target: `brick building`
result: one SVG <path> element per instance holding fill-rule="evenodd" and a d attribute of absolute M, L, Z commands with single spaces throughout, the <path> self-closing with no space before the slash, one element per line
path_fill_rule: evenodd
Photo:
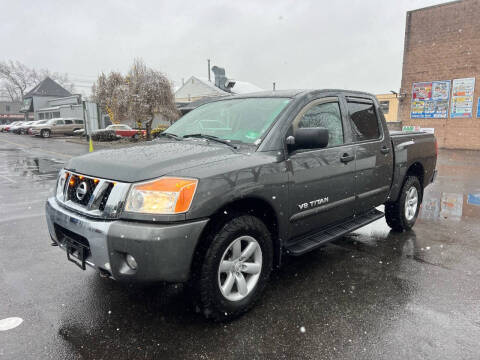
<path fill-rule="evenodd" d="M 480 149 L 480 110 L 478 106 L 480 94 L 480 0 L 460 0 L 407 12 L 406 21 L 403 67 L 398 118 L 405 125 L 412 125 L 434 129 L 440 147 L 463 149 Z"/>

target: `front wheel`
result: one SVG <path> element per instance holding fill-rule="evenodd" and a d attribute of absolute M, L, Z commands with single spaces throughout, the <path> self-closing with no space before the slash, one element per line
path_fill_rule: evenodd
<path fill-rule="evenodd" d="M 242 215 L 231 220 L 224 224 L 216 234 L 211 234 L 212 240 L 205 256 L 203 263 L 200 267 L 200 277 L 197 282 L 204 315 L 217 321 L 231 320 L 249 310 L 260 296 L 265 287 L 271 272 L 273 257 L 273 247 L 270 233 L 264 223 L 256 217 L 248 215 Z"/>
<path fill-rule="evenodd" d="M 409 230 L 412 228 L 416 221 L 418 215 L 423 194 L 421 185 L 417 177 L 413 176 L 408 176 L 403 186 L 399 197 L 396 202 L 389 202 L 385 204 L 385 215 L 387 223 L 392 229 L 399 232 Z"/>
<path fill-rule="evenodd" d="M 52 135 L 51 134 L 50 130 L 46 129 L 45 129 L 41 131 L 41 134 L 42 138 L 48 138 Z"/>

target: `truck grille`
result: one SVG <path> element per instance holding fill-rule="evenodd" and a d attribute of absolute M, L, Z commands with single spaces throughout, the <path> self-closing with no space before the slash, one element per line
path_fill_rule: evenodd
<path fill-rule="evenodd" d="M 122 207 L 130 185 L 126 183 L 120 183 L 115 181 L 96 178 L 62 170 L 57 185 L 56 197 L 59 202 L 72 209 L 90 216 L 106 218 L 117 218 Z"/>
<path fill-rule="evenodd" d="M 83 205 L 87 205 L 89 202 L 99 181 L 95 179 L 89 178 L 83 176 L 71 174 L 69 181 L 67 189 L 67 199 L 79 204 Z"/>

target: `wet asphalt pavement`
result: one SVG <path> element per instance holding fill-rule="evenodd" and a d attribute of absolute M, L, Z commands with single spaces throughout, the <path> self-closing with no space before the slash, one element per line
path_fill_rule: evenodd
<path fill-rule="evenodd" d="M 66 260 L 65 253 L 51 246 L 44 215 L 44 201 L 52 193 L 57 172 L 70 157 L 87 152 L 86 146 L 66 142 L 64 138 L 47 140 L 0 133 L 0 319 L 17 316 L 24 322 L 14 329 L 0 332 L 0 359 L 264 359 L 480 359 L 480 152 L 441 150 L 438 164 L 439 176 L 436 183 L 427 188 L 420 217 L 413 231 L 399 234 L 391 232 L 382 219 L 323 248 L 298 258 L 286 258 L 283 267 L 275 272 L 260 303 L 244 317 L 227 324 L 209 323 L 197 312 L 181 285 L 128 285 L 101 278 L 91 268 L 84 272 Z"/>

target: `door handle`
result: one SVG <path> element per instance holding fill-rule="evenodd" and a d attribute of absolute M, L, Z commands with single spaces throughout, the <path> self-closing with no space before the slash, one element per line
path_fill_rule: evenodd
<path fill-rule="evenodd" d="M 381 153 L 385 154 L 389 153 L 390 149 L 386 146 L 384 146 L 380 149 Z"/>
<path fill-rule="evenodd" d="M 344 153 L 340 159 L 342 161 L 340 162 L 347 163 L 351 161 L 354 160 L 354 156 L 352 155 L 347 154 L 349 153 Z"/>

